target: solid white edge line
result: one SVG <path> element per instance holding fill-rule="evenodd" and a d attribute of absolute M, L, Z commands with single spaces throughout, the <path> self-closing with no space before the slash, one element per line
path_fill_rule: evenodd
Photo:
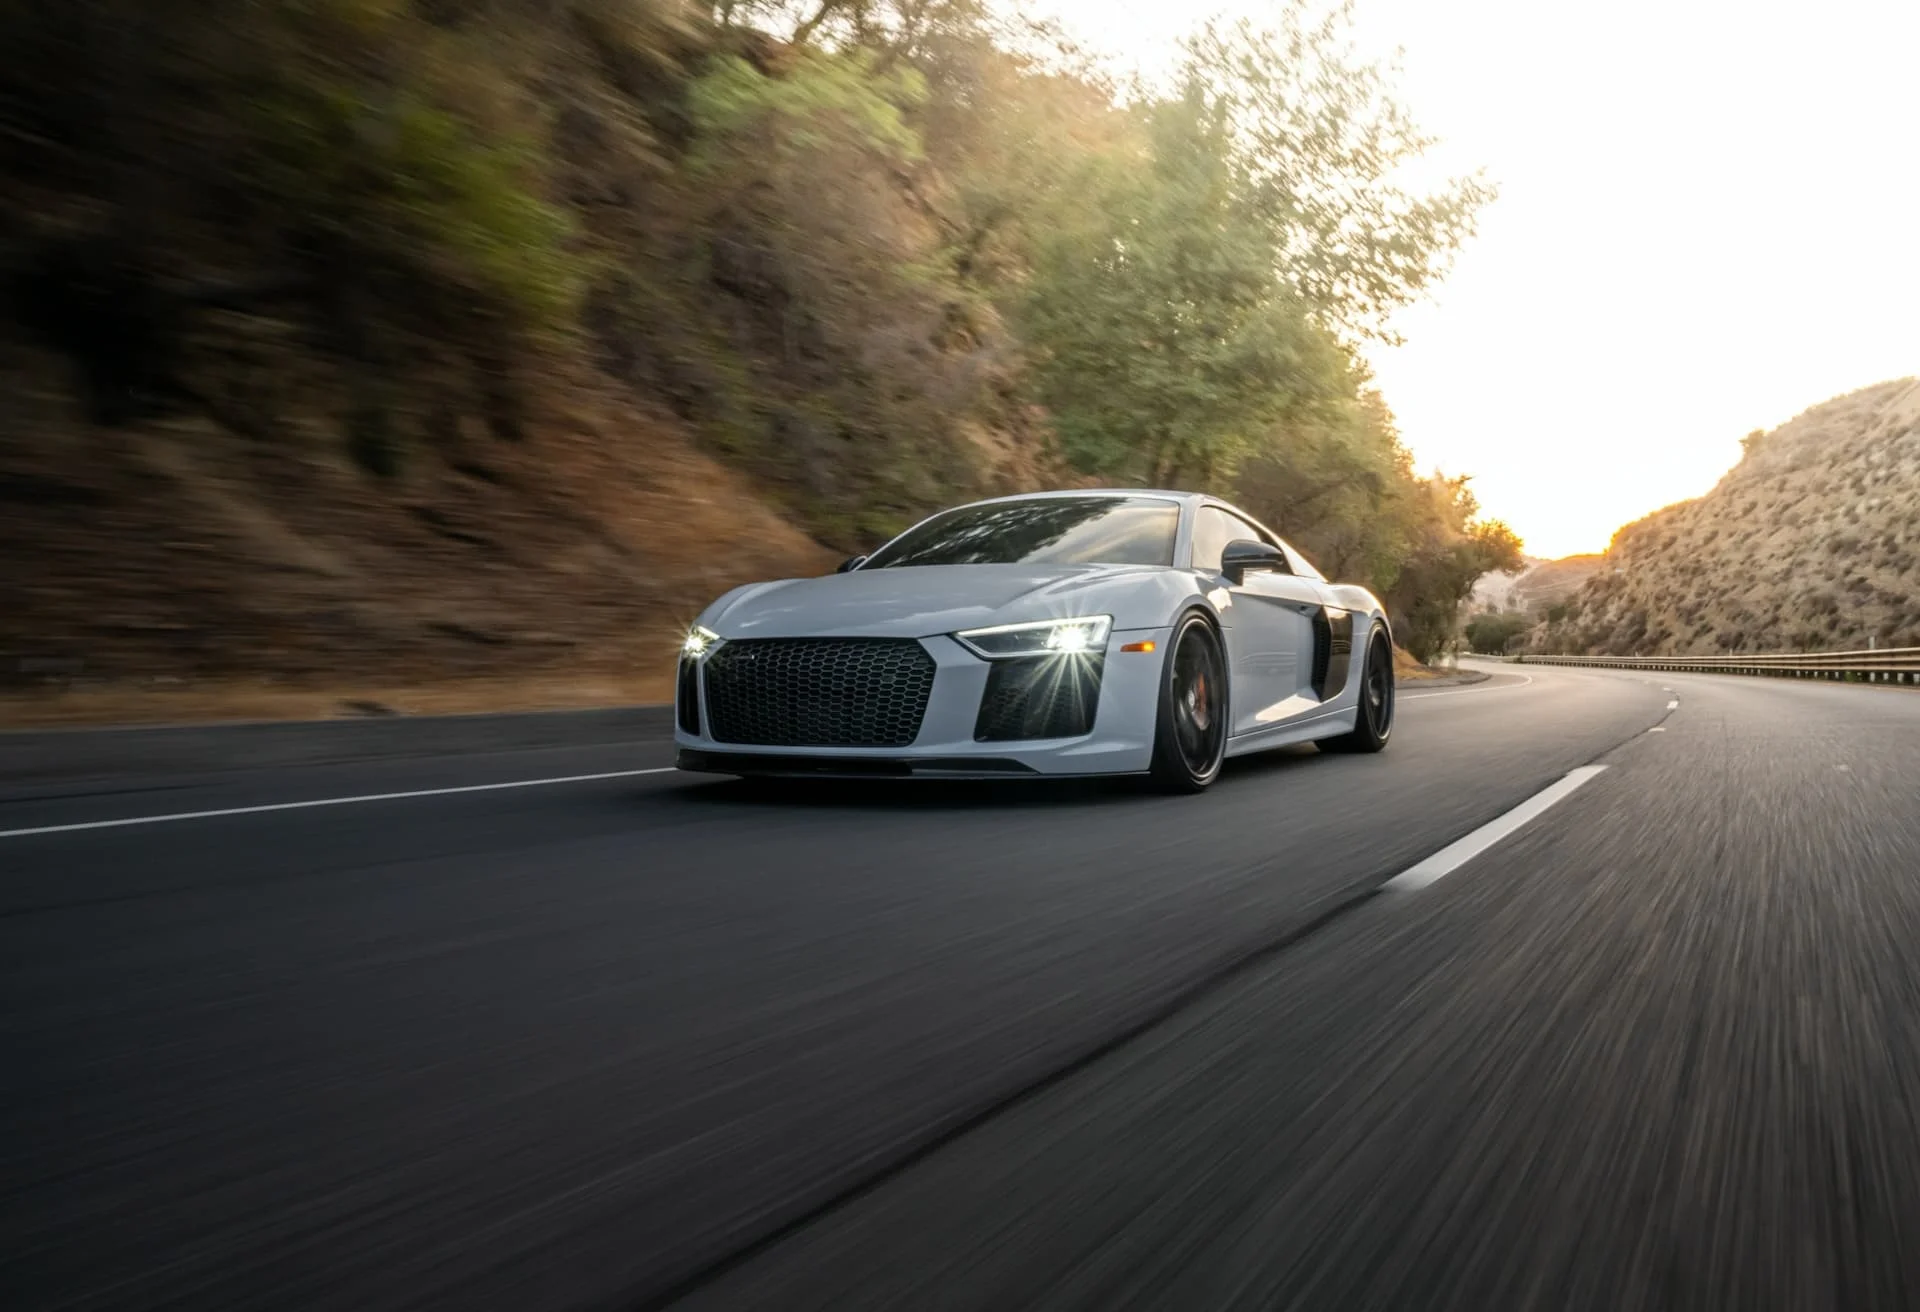
<path fill-rule="evenodd" d="M 1423 888 L 1452 872 L 1539 816 L 1605 770 L 1607 766 L 1584 766 L 1573 770 L 1560 780 L 1498 817 L 1390 879 L 1381 888 L 1387 892 L 1408 892 Z"/>
<path fill-rule="evenodd" d="M 1473 694 L 1515 689 L 1529 685 L 1534 681 L 1532 676 L 1521 676 L 1521 681 L 1517 683 L 1504 683 L 1489 687 L 1477 687 L 1425 693 L 1413 692 L 1400 693 L 1395 700 L 1400 701 L 1421 700 L 1448 696 Z"/>
<path fill-rule="evenodd" d="M 494 783 L 298 801 L 47 826 L 0 831 L 0 839 L 164 823 L 280 811 L 555 785 L 672 772 L 678 767 L 668 766 Z"/>

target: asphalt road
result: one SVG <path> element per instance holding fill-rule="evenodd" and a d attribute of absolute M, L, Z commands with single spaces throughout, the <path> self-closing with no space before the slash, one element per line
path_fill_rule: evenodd
<path fill-rule="evenodd" d="M 0 796 L 0 1304 L 12 1308 L 1754 1308 L 1920 1306 L 1920 1026 L 1920 696 L 1896 689 L 1533 668 L 1472 687 L 1407 691 L 1394 744 L 1378 758 L 1323 757 L 1311 749 L 1238 765 L 1206 796 L 1163 800 L 1083 787 L 862 786 L 770 791 L 657 771 L 671 753 L 649 730 L 457 754 L 281 753 L 257 770 L 196 745 L 190 769 L 166 772 L 163 740 L 118 773 L 17 778 Z M 1554 807 L 1424 889 L 1379 892 L 1394 877 L 1587 763 L 1607 768 Z M 376 799 L 103 828 L 102 821 L 371 797 Z"/>

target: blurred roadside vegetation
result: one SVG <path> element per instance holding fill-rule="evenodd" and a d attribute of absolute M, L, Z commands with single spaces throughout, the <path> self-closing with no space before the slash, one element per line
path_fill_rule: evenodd
<path fill-rule="evenodd" d="M 1470 650 L 1478 654 L 1505 655 L 1515 640 L 1521 638 L 1533 628 L 1534 620 L 1525 613 L 1488 610 L 1471 616 L 1466 622 L 1464 634 Z"/>
<path fill-rule="evenodd" d="M 1394 97 L 1389 73 L 1353 53 L 1344 10 L 1281 4 L 1272 30 L 1202 29 L 1165 86 L 1121 85 L 1011 0 L 253 0 L 0 0 L 1 237 L 14 332 L 64 359 L 91 422 L 114 427 L 184 410 L 269 441 L 312 397 L 273 376 L 314 360 L 342 442 L 375 497 L 435 440 L 431 396 L 453 389 L 483 413 L 488 441 L 529 442 L 541 408 L 584 371 L 672 418 L 818 542 L 863 551 L 930 509 L 972 496 L 1058 483 L 1199 486 L 1235 497 L 1303 547 L 1329 575 L 1370 583 L 1388 598 L 1402 642 L 1424 659 L 1450 635 L 1474 578 L 1519 563 L 1513 534 L 1481 518 L 1465 479 L 1418 475 L 1357 352 L 1443 273 L 1491 191 L 1472 177 L 1417 192 L 1396 181 L 1429 144 Z M 236 314 L 289 326 L 277 357 L 251 336 L 209 336 Z"/>

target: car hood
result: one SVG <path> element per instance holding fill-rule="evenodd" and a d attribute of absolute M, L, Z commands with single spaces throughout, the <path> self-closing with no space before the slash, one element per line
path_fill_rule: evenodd
<path fill-rule="evenodd" d="M 1170 574 L 1165 568 L 1121 565 L 957 565 L 886 568 L 750 585 L 718 600 L 699 621 L 723 637 L 878 636 L 919 638 L 969 628 L 1091 613 L 1113 614 L 1117 628 L 1165 622 L 1128 614 L 1127 595 L 1141 590 L 1128 585 L 1146 576 Z"/>

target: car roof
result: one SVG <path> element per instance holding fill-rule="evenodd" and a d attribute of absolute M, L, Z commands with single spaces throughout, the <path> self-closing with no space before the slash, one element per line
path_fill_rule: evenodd
<path fill-rule="evenodd" d="M 1108 488 L 1057 489 L 1008 495 L 961 504 L 972 505 L 1023 500 L 1080 497 L 1137 497 L 1165 499 L 1189 505 L 1215 505 L 1250 522 L 1284 542 L 1284 538 L 1247 511 L 1221 497 L 1206 493 L 1152 488 Z"/>
<path fill-rule="evenodd" d="M 1008 495 L 961 504 L 973 505 L 1023 500 L 1083 497 L 1131 497 L 1164 499 L 1190 505 L 1214 504 L 1234 514 L 1258 523 L 1250 513 L 1219 496 L 1199 492 L 1149 488 L 1107 488 L 1056 489 Z"/>
<path fill-rule="evenodd" d="M 1008 501 L 1049 498 L 1094 497 L 1146 497 L 1175 500 L 1183 502 L 1194 502 L 1220 499 L 1203 493 L 1149 488 L 1125 488 L 1104 487 L 1100 488 L 1067 488 L 1011 494 L 962 504 L 983 504 Z"/>

